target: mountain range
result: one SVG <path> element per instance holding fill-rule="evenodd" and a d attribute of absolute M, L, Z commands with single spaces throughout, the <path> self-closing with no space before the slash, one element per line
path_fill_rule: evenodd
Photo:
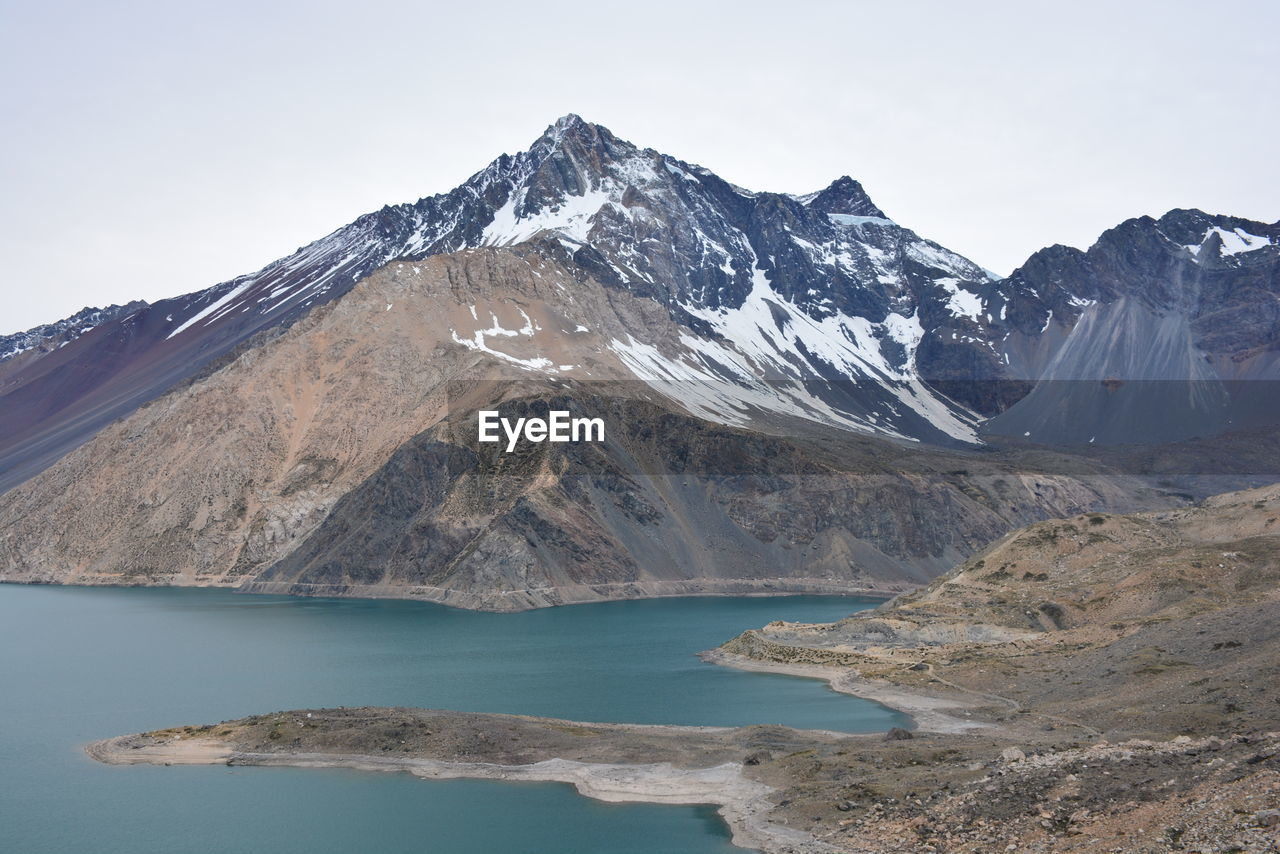
<path fill-rule="evenodd" d="M 865 590 L 891 593 L 928 580 L 1018 524 L 1093 509 L 1132 512 L 1187 500 L 1090 449 L 1210 439 L 1280 422 L 1270 383 L 1280 374 L 1280 226 L 1187 210 L 1125 221 L 1086 250 L 1049 246 L 1003 279 L 894 221 L 848 176 L 808 195 L 753 192 L 571 115 L 558 120 L 525 152 L 500 157 L 451 192 L 371 213 L 255 273 L 174 299 L 91 310 L 0 342 L 0 579 L 47 582 L 213 584 L 298 593 L 413 596 L 475 607 L 516 608 L 595 598 L 701 592 Z M 563 407 L 603 417 L 608 440 L 598 445 L 538 446 L 513 454 L 474 442 L 475 411 L 485 407 L 524 415 Z"/>

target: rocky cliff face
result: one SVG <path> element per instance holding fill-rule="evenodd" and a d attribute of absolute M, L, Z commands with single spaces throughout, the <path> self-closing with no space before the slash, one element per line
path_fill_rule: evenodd
<path fill-rule="evenodd" d="M 323 524 L 291 553 L 256 576 L 249 590 L 349 595 L 397 593 L 473 607 L 508 609 L 599 599 L 712 592 L 892 592 L 921 583 L 1007 529 L 1013 519 L 1038 517 L 1054 506 L 1094 506 L 1161 501 L 1157 494 L 1125 495 L 1134 482 L 1102 477 L 1001 478 L 995 469 L 955 475 L 959 459 L 945 455 L 920 461 L 925 469 L 902 472 L 876 459 L 877 448 L 844 447 L 841 459 L 857 467 L 835 467 L 797 442 L 722 428 L 640 401 L 577 395 L 570 391 L 511 401 L 499 410 L 513 417 L 560 408 L 602 417 L 611 438 L 601 445 L 543 445 L 512 456 L 459 435 L 446 424 L 404 444 L 379 471 L 339 500 Z"/>
<path fill-rule="evenodd" d="M 1036 380 L 1030 395 L 984 425 L 987 432 L 1026 436 L 1045 444 L 1161 442 L 1208 435 L 1280 421 L 1275 382 L 1280 376 L 1280 226 L 1178 209 L 1157 220 L 1146 217 L 1130 220 L 1107 232 L 1086 253 L 1060 246 L 1042 250 L 1000 285 L 1007 327 L 1000 345 L 1011 376 Z"/>

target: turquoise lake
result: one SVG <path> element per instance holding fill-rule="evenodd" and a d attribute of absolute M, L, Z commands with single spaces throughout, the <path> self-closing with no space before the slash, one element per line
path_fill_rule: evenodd
<path fill-rule="evenodd" d="M 737 852 L 713 807 L 604 804 L 579 796 L 569 785 L 423 780 L 404 775 L 284 768 L 101 766 L 83 755 L 82 745 L 98 738 L 182 724 L 203 723 L 298 707 L 397 705 L 542 715 L 592 721 L 730 725 L 762 723 L 853 731 L 881 731 L 907 722 L 905 716 L 866 701 L 836 694 L 818 680 L 737 671 L 703 663 L 695 654 L 773 619 L 829 621 L 875 603 L 844 597 L 690 598 L 580 605 L 513 614 L 476 613 L 413 602 L 250 596 L 219 590 L 0 586 L 0 851 L 93 854 L 424 852 L 431 854 L 717 854 Z"/>

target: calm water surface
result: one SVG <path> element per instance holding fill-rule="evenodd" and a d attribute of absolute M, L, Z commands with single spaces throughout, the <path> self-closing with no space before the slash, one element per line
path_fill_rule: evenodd
<path fill-rule="evenodd" d="M 83 756 L 83 743 L 113 735 L 300 707 L 396 705 L 534 714 L 595 721 L 735 725 L 763 723 L 854 731 L 881 731 L 906 722 L 903 716 L 867 701 L 836 694 L 817 680 L 736 671 L 702 663 L 694 654 L 772 619 L 828 621 L 873 603 L 837 597 L 675 599 L 583 605 L 514 614 L 479 614 L 420 603 L 248 596 L 217 590 L 69 588 L 0 585 L 0 851 L 153 854 L 244 852 L 494 854 L 724 854 L 737 851 L 713 808 L 605 804 L 578 796 L 568 785 L 467 781 L 427 782 L 405 775 L 280 768 L 101 766 Z"/>

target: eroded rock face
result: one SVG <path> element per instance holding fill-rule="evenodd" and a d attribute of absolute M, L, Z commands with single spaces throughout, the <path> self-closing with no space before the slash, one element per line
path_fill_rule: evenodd
<path fill-rule="evenodd" d="M 324 523 L 301 546 L 257 576 L 252 589 L 356 594 L 394 587 L 433 599 L 492 608 L 514 608 L 581 600 L 681 592 L 820 591 L 824 587 L 888 592 L 923 581 L 1007 528 L 1007 515 L 984 505 L 977 478 L 966 484 L 977 498 L 943 477 L 832 470 L 784 439 L 740 435 L 642 402 L 560 397 L 544 401 L 548 408 L 578 406 L 614 425 L 627 425 L 601 445 L 546 446 L 513 456 L 491 447 L 481 454 L 447 441 L 448 436 L 435 429 L 406 442 L 383 468 L 340 500 Z M 1066 483 L 1075 500 L 1106 501 L 1087 484 Z M 516 415 L 545 403 L 522 398 L 501 410 Z M 738 473 L 719 469 L 725 457 L 732 457 Z"/>
<path fill-rule="evenodd" d="M 1086 253 L 1060 245 L 1043 250 L 998 285 L 1004 299 L 1005 336 L 1000 346 L 1011 377 L 1035 380 L 1036 386 L 1025 398 L 984 425 L 987 432 L 1026 437 L 1044 444 L 1163 442 L 1215 434 L 1277 421 L 1278 344 L 1280 337 L 1280 226 L 1189 210 L 1174 210 L 1158 220 L 1146 217 L 1130 220 L 1104 233 Z"/>

